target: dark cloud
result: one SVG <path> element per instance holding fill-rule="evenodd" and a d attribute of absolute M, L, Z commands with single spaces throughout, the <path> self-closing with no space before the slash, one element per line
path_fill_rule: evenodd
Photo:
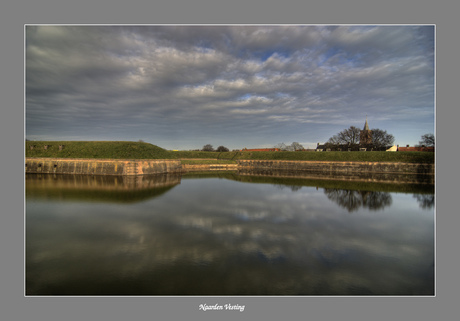
<path fill-rule="evenodd" d="M 72 137 L 83 139 L 142 139 L 167 148 L 198 148 L 210 141 L 201 141 L 204 132 L 216 139 L 215 145 L 225 140 L 230 148 L 249 147 L 245 140 L 249 135 L 256 146 L 270 146 L 284 140 L 294 140 L 311 146 L 318 141 L 323 141 L 349 125 L 361 126 L 367 113 L 371 126 L 390 130 L 400 144 L 416 144 L 423 133 L 434 131 L 434 26 L 188 26 L 26 26 L 26 58 L 26 133 L 28 139 L 46 139 L 71 137 L 64 131 L 73 128 Z M 196 143 L 192 145 L 168 141 L 167 136 L 187 132 L 189 139 L 196 137 Z M 261 135 L 260 130 L 268 127 L 273 131 Z M 155 128 L 168 128 L 163 133 Z"/>

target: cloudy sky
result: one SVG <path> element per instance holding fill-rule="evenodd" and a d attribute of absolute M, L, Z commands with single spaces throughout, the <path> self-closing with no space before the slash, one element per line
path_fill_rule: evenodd
<path fill-rule="evenodd" d="M 25 26 L 25 114 L 26 138 L 32 140 L 142 140 L 167 149 L 200 149 L 207 143 L 216 147 L 223 145 L 231 149 L 271 147 L 279 143 L 300 142 L 305 148 L 314 148 L 317 142 L 323 143 L 340 131 L 351 126 L 362 128 L 367 117 L 370 128 L 380 128 L 395 136 L 395 145 L 417 144 L 423 134 L 435 132 L 435 31 L 433 26 L 395 25 L 330 25 L 192 25 L 134 26 L 34 26 Z"/>

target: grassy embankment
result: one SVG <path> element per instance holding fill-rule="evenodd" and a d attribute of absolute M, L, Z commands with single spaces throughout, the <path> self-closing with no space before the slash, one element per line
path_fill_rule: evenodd
<path fill-rule="evenodd" d="M 211 164 L 234 163 L 238 160 L 281 160 L 326 161 L 367 162 L 393 162 L 416 163 L 434 163 L 434 153 L 426 152 L 222 152 L 182 151 L 170 151 L 148 143 L 140 142 L 98 141 L 26 141 L 25 157 L 88 158 L 137 159 L 181 159 L 182 164 Z M 59 151 L 59 145 L 65 145 L 63 150 Z M 44 150 L 44 145 L 51 145 L 48 149 Z M 30 149 L 29 145 L 35 145 L 34 149 Z"/>
<path fill-rule="evenodd" d="M 26 141 L 26 157 L 39 157 L 62 158 L 70 158 L 121 159 L 168 159 L 177 158 L 172 152 L 148 143 L 136 142 L 110 141 Z M 59 151 L 59 145 L 65 145 L 63 150 Z M 30 145 L 35 145 L 34 149 L 30 150 Z M 44 145 L 50 145 L 45 151 Z"/>

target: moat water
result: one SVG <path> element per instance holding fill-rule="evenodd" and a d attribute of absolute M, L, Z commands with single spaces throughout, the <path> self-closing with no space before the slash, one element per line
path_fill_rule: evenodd
<path fill-rule="evenodd" d="M 30 174 L 26 174 L 25 221 L 25 295 L 145 296 L 239 296 L 319 296 L 324 295 L 339 296 L 383 295 L 388 296 L 429 296 L 435 294 L 435 223 L 434 186 L 378 184 L 276 177 L 244 176 L 233 173 L 198 175 L 164 175 L 138 178 Z"/>

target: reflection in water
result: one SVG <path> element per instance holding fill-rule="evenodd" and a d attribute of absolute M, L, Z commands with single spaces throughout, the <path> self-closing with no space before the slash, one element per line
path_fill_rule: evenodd
<path fill-rule="evenodd" d="M 418 202 L 420 207 L 424 209 L 432 209 L 434 206 L 435 202 L 435 198 L 434 194 L 413 194 L 414 198 L 416 198 Z"/>
<path fill-rule="evenodd" d="M 390 193 L 385 192 L 365 191 L 361 191 L 338 189 L 331 189 L 325 188 L 324 192 L 329 199 L 335 202 L 342 207 L 347 209 L 350 212 L 356 211 L 361 208 L 366 208 L 373 211 L 378 210 L 391 205 L 392 203 L 392 198 Z"/>
<path fill-rule="evenodd" d="M 26 196 L 28 199 L 41 198 L 72 201 L 75 200 L 80 200 L 100 202 L 125 202 L 130 203 L 152 198 L 161 195 L 180 183 L 181 179 L 179 174 L 157 175 L 129 176 L 75 175 L 35 174 L 26 174 Z"/>
<path fill-rule="evenodd" d="M 434 185 L 434 175 L 428 175 L 401 174 L 393 173 L 383 173 L 361 172 L 343 172 L 337 173 L 318 171 L 308 171 L 304 170 L 300 171 L 272 169 L 259 169 L 243 168 L 238 171 L 238 174 L 242 176 L 271 177 L 294 177 L 312 180 L 318 179 L 323 180 L 328 179 L 332 180 L 353 181 L 358 181 L 379 182 L 399 184 L 404 183 L 404 184 L 423 185 Z"/>
<path fill-rule="evenodd" d="M 289 185 L 279 184 L 275 184 L 276 187 L 282 190 L 283 189 L 288 188 L 292 191 L 294 192 L 299 190 L 303 187 L 302 186 L 296 185 Z"/>
<path fill-rule="evenodd" d="M 255 183 L 239 182 L 240 177 L 231 175 L 226 178 L 182 179 L 170 176 L 143 178 L 135 183 L 113 178 L 111 182 L 94 181 L 92 177 L 47 177 L 27 176 L 26 184 L 26 295 L 434 295 L 434 214 L 432 209 L 419 207 L 413 194 L 388 192 L 367 192 L 318 186 L 306 180 L 286 181 L 288 188 L 280 189 L 281 181 L 251 177 Z M 350 210 L 344 199 L 351 199 L 362 208 L 353 215 L 342 215 Z M 100 194 L 94 200 L 87 195 L 99 190 Z M 126 193 L 124 202 L 118 201 Z"/>

